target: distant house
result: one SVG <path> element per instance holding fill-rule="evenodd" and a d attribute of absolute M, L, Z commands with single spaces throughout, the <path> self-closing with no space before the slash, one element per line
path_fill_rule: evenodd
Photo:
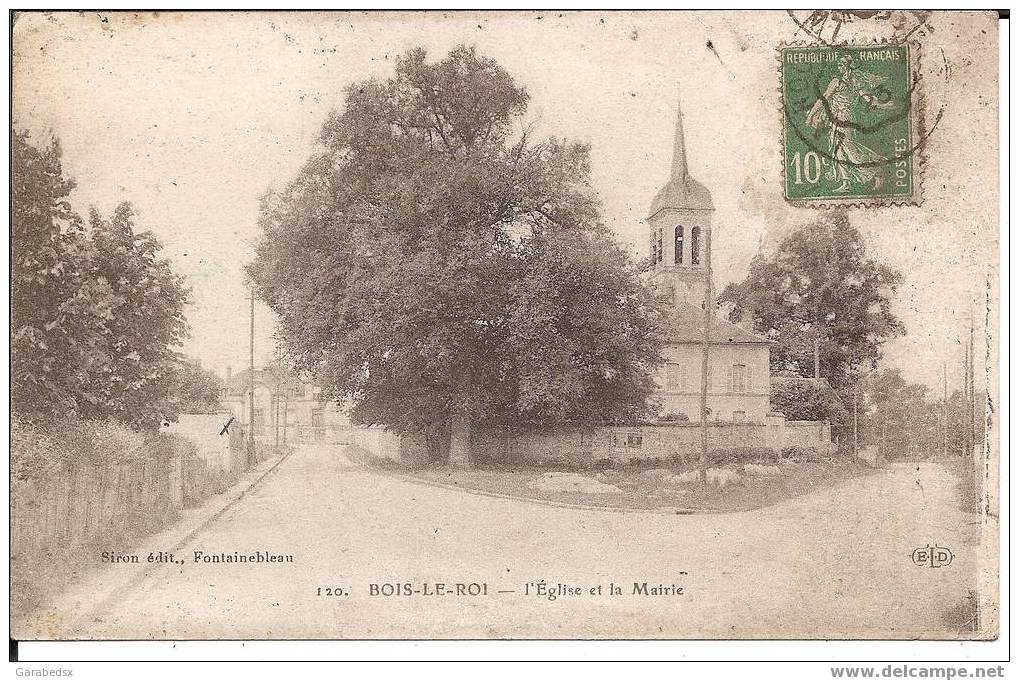
<path fill-rule="evenodd" d="M 263 368 L 254 370 L 254 431 L 256 435 L 274 436 L 278 425 L 281 433 L 285 432 L 288 439 L 303 440 L 316 440 L 325 438 L 330 431 L 348 426 L 349 422 L 342 407 L 335 402 L 326 400 L 320 387 L 291 376 L 280 376 Z M 228 367 L 226 380 L 221 390 L 220 401 L 239 424 L 246 425 L 249 420 L 251 373 L 248 369 L 234 374 Z"/>
<path fill-rule="evenodd" d="M 662 416 L 681 416 L 690 421 L 700 421 L 706 292 L 706 268 L 714 208 L 709 191 L 688 173 L 682 116 L 678 110 L 671 177 L 653 199 L 648 218 L 651 262 L 650 283 L 665 295 L 671 307 L 669 336 L 663 354 L 665 362 L 658 379 Z M 707 420 L 764 424 L 769 413 L 770 391 L 769 359 L 770 341 L 712 314 L 710 326 L 708 373 Z"/>

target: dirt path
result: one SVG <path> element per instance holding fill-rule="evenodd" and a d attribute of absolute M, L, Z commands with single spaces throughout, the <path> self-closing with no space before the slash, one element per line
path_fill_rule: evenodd
<path fill-rule="evenodd" d="M 942 638 L 962 636 L 966 597 L 974 582 L 974 520 L 959 509 L 950 472 L 935 464 L 899 466 L 756 511 L 704 516 L 616 513 L 548 507 L 415 484 L 353 465 L 338 448 L 306 448 L 289 457 L 264 483 L 193 540 L 183 565 L 154 568 L 146 579 L 103 612 L 94 612 L 87 627 L 64 635 L 100 638 L 152 638 L 623 637 L 861 637 Z M 194 563 L 193 552 L 292 554 L 293 563 Z M 912 550 L 935 542 L 954 551 L 953 565 L 937 570 L 912 565 Z M 372 584 L 411 584 L 412 591 L 444 584 L 450 595 L 370 596 Z M 582 592 L 551 598 L 524 594 L 542 581 Z M 632 595 L 634 583 L 683 587 L 683 595 Z M 487 583 L 487 596 L 456 595 L 457 583 Z M 621 586 L 622 595 L 608 595 L 609 583 Z M 338 588 L 346 595 L 324 595 Z"/>

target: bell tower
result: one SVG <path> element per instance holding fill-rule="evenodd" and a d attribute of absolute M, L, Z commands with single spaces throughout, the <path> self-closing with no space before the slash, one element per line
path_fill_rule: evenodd
<path fill-rule="evenodd" d="M 659 190 L 652 203 L 647 220 L 649 226 L 651 266 L 650 282 L 667 296 L 673 305 L 684 301 L 700 309 L 704 306 L 706 295 L 705 269 L 707 258 L 706 246 L 714 209 L 710 194 L 706 188 L 690 176 L 688 169 L 681 108 L 677 104 L 677 114 L 671 174 L 669 181 Z"/>

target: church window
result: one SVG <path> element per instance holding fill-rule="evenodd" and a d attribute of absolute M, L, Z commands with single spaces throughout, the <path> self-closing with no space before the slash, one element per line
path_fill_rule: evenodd
<path fill-rule="evenodd" d="M 747 393 L 747 367 L 742 364 L 734 364 L 732 367 L 732 392 L 737 393 Z"/>
<path fill-rule="evenodd" d="M 683 260 L 683 252 L 684 230 L 683 226 L 678 226 L 675 228 L 674 241 L 674 264 L 682 264 Z"/>
<path fill-rule="evenodd" d="M 670 363 L 666 364 L 666 389 L 672 391 L 680 391 L 686 389 L 686 370 L 685 366 L 679 363 Z"/>
<path fill-rule="evenodd" d="M 653 263 L 659 263 L 663 261 L 663 235 L 661 229 L 656 229 L 653 236 L 652 253 L 652 259 Z"/>
<path fill-rule="evenodd" d="M 699 249 L 700 245 L 700 233 L 701 231 L 699 227 L 693 227 L 691 231 L 691 264 L 695 265 L 700 263 L 700 253 Z"/>

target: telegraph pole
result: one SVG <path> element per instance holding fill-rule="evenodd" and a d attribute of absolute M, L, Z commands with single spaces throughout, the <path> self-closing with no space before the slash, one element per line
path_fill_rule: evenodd
<path fill-rule="evenodd" d="M 703 333 L 701 385 L 700 414 L 701 418 L 701 450 L 699 466 L 699 475 L 702 486 L 706 486 L 707 482 L 708 452 L 708 409 L 707 405 L 709 377 L 710 328 L 713 316 L 712 312 L 713 304 L 712 272 L 711 257 L 711 231 L 710 227 L 704 230 L 705 234 L 704 246 L 705 276 L 706 282 Z"/>
<path fill-rule="evenodd" d="M 281 392 L 277 383 L 274 387 L 274 446 L 275 450 L 279 450 L 280 438 L 280 408 Z"/>
<path fill-rule="evenodd" d="M 853 392 L 853 454 L 854 458 L 857 458 L 859 454 L 858 445 L 858 378 L 854 379 Z"/>
<path fill-rule="evenodd" d="M 255 297 L 254 286 L 252 285 L 250 291 L 250 318 L 249 351 L 249 391 L 250 395 L 249 404 L 249 422 L 247 443 L 248 465 L 252 466 L 255 456 L 255 444 L 254 437 L 255 415 L 255 369 L 254 360 L 255 304 Z"/>
<path fill-rule="evenodd" d="M 948 446 L 948 411 L 947 370 L 947 363 L 943 361 L 943 392 L 942 415 L 942 453 L 943 457 L 947 456 Z"/>
<path fill-rule="evenodd" d="M 973 456 L 973 451 L 975 447 L 975 417 L 976 413 L 975 406 L 976 402 L 975 393 L 975 377 L 974 372 L 975 366 L 974 325 L 972 306 L 970 312 L 969 347 L 966 370 L 968 378 L 969 392 L 969 423 L 966 430 L 968 437 L 968 445 L 967 456 Z"/>
<path fill-rule="evenodd" d="M 814 375 L 815 383 L 820 377 L 819 373 L 820 365 L 820 338 L 815 338 L 814 343 Z"/>
<path fill-rule="evenodd" d="M 290 387 L 289 378 L 288 380 L 283 395 L 284 402 L 283 411 L 283 443 L 286 447 L 287 439 L 287 430 L 289 398 Z"/>

